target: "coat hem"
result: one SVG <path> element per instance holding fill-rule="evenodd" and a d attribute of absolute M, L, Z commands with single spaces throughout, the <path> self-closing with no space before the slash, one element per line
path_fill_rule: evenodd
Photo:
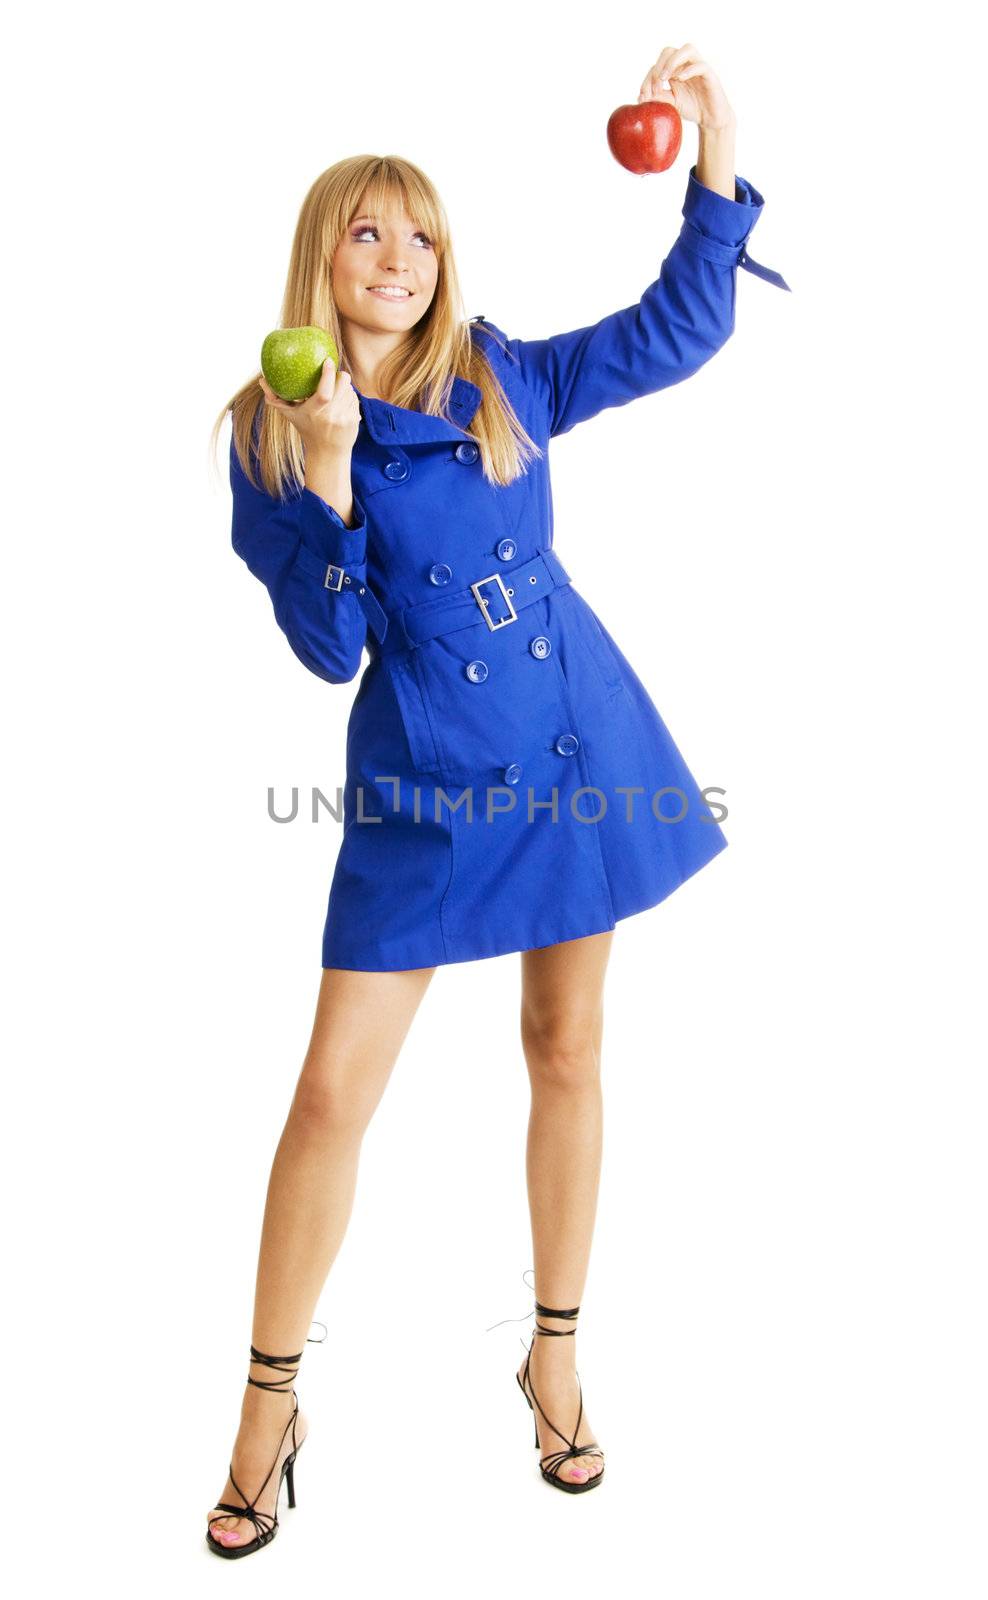
<path fill-rule="evenodd" d="M 337 970 L 374 972 L 423 970 L 428 967 L 455 965 L 538 949 L 549 948 L 553 945 L 614 930 L 619 922 L 640 914 L 660 904 L 724 850 L 729 842 L 722 834 L 711 853 L 690 864 L 680 877 L 640 904 L 627 907 L 602 921 L 598 917 L 594 924 L 576 933 L 567 933 L 545 939 L 535 944 L 522 944 L 494 941 L 489 949 L 474 950 L 468 955 L 448 954 L 448 940 L 442 938 L 446 953 L 442 959 L 410 965 L 400 963 L 368 962 L 350 963 L 345 961 L 327 962 L 323 959 L 322 970 Z"/>

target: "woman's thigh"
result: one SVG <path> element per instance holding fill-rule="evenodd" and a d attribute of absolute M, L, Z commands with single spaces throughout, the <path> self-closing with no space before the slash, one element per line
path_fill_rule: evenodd
<path fill-rule="evenodd" d="M 314 1115 L 365 1124 L 380 1099 L 420 1003 L 436 970 L 432 967 L 396 972 L 368 972 L 334 968 L 322 969 L 316 1012 L 310 1040 L 295 1093 L 294 1109 Z"/>
<path fill-rule="evenodd" d="M 599 1065 L 602 1044 L 604 983 L 613 940 L 613 930 L 522 953 L 521 1029 L 523 1043 L 530 1070 L 537 1065 L 550 1064 L 557 1070 L 565 1070 L 568 1062 L 577 1073 L 584 1066 Z"/>

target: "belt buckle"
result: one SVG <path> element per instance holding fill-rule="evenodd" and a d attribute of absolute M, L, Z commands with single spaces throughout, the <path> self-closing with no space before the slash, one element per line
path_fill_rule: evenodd
<path fill-rule="evenodd" d="M 494 631 L 517 620 L 517 614 L 507 591 L 500 573 L 496 572 L 470 585 L 471 590 L 490 631 Z M 498 585 L 511 615 L 493 622 L 488 614 L 489 600 L 484 599 L 478 592 L 481 587 L 494 580 Z"/>
<path fill-rule="evenodd" d="M 337 592 L 341 592 L 345 574 L 345 567 L 330 564 L 327 568 L 326 578 L 323 586 Z M 338 581 L 333 581 L 332 576 L 334 573 L 338 574 Z"/>

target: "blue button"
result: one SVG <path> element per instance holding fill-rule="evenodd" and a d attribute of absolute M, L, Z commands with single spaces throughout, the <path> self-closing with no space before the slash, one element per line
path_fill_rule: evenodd
<path fill-rule="evenodd" d="M 479 453 L 479 448 L 476 443 L 470 442 L 465 442 L 460 444 L 456 447 L 455 454 L 457 460 L 463 463 L 470 464 L 477 460 Z"/>
<path fill-rule="evenodd" d="M 537 636 L 531 640 L 529 647 L 531 653 L 538 659 L 545 659 L 551 652 L 551 641 L 545 636 Z"/>
<path fill-rule="evenodd" d="M 562 755 L 567 756 L 573 755 L 579 747 L 579 739 L 573 733 L 564 733 L 557 738 L 555 746 L 556 750 Z"/>
<path fill-rule="evenodd" d="M 509 537 L 501 540 L 497 546 L 496 551 L 498 558 L 505 561 L 512 559 L 516 553 L 517 547 L 515 541 Z"/>
<path fill-rule="evenodd" d="M 469 663 L 466 668 L 466 674 L 471 682 L 483 682 L 488 676 L 488 666 L 483 660 L 477 659 Z"/>
<path fill-rule="evenodd" d="M 505 782 L 512 785 L 517 784 L 522 774 L 522 768 L 520 764 L 514 763 L 505 768 L 504 777 Z"/>
<path fill-rule="evenodd" d="M 409 468 L 407 463 L 397 459 L 391 459 L 385 465 L 383 470 L 386 477 L 393 481 L 401 481 L 408 477 Z"/>
<path fill-rule="evenodd" d="M 447 584 L 452 577 L 452 570 L 449 565 L 442 563 L 435 563 L 429 570 L 429 580 L 435 585 L 441 586 Z"/>

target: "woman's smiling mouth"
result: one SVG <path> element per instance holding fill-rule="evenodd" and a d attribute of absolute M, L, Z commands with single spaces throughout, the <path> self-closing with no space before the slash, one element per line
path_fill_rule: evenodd
<path fill-rule="evenodd" d="M 368 291 L 382 298 L 395 300 L 411 297 L 411 291 L 401 286 L 368 286 Z"/>

